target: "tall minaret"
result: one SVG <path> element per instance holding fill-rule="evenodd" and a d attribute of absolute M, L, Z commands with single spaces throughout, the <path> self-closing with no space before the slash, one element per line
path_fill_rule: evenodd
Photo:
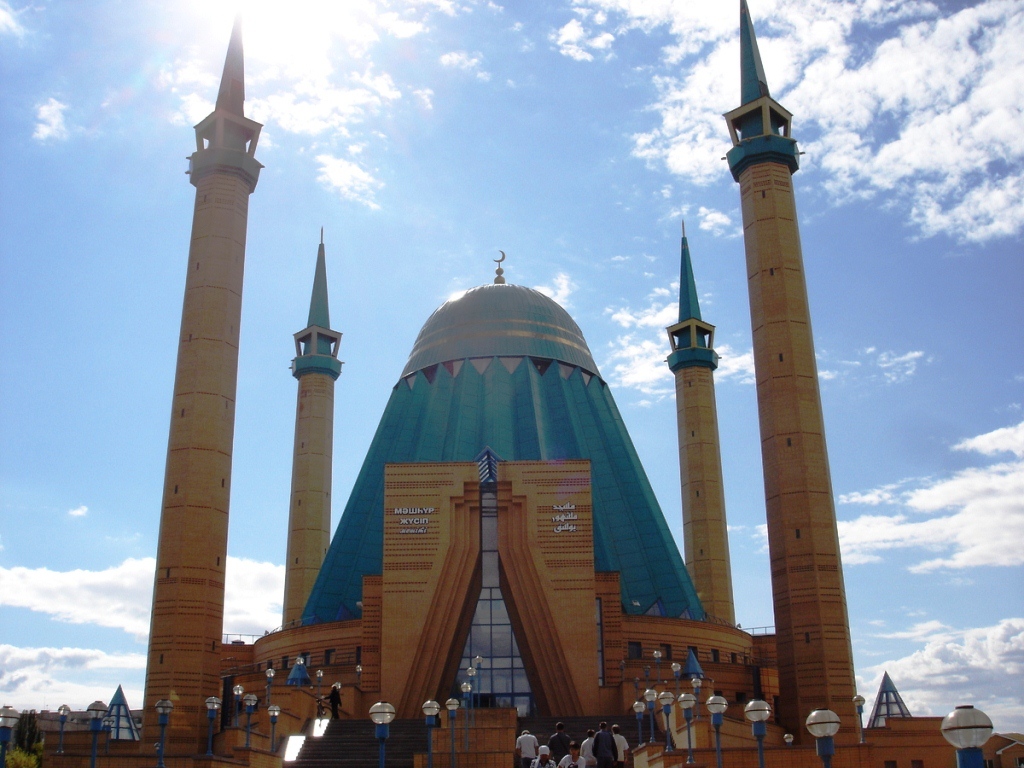
<path fill-rule="evenodd" d="M 684 223 L 682 234 L 679 309 L 679 322 L 667 328 L 672 351 L 667 363 L 675 376 L 685 556 L 686 565 L 706 613 L 734 625 L 735 619 L 722 474 L 717 412 L 713 376 L 719 359 L 713 348 L 714 326 L 702 322 Z"/>
<path fill-rule="evenodd" d="M 296 356 L 292 364 L 292 373 L 299 381 L 296 415 L 283 619 L 285 625 L 299 621 L 325 556 L 330 542 L 334 399 L 334 387 L 343 365 L 337 358 L 342 334 L 330 330 L 325 251 L 321 232 L 308 318 L 307 327 L 295 335 Z"/>
<path fill-rule="evenodd" d="M 765 488 L 780 690 L 777 718 L 798 740 L 807 739 L 803 721 L 815 708 L 828 708 L 838 713 L 844 722 L 838 738 L 856 735 L 854 670 L 837 528 L 792 180 L 800 155 L 790 134 L 791 114 L 770 97 L 746 1 L 741 0 L 741 106 L 725 115 L 734 147 L 727 153 L 731 172 L 740 184 Z"/>
<path fill-rule="evenodd" d="M 196 127 L 196 150 L 190 159 L 190 178 L 196 193 L 177 359 L 159 535 L 144 707 L 146 731 L 141 743 L 150 750 L 159 733 L 153 706 L 160 699 L 170 699 L 174 705 L 166 745 L 167 754 L 194 754 L 204 749 L 207 726 L 205 698 L 221 695 L 220 665 L 238 349 L 248 204 L 262 167 L 254 156 L 261 125 L 244 117 L 243 55 L 240 22 L 236 21 L 229 46 L 215 110 Z"/>

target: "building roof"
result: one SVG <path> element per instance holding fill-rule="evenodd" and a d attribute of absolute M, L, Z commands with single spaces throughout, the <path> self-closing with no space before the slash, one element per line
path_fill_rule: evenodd
<path fill-rule="evenodd" d="M 908 718 L 912 717 L 910 712 L 887 672 L 885 672 L 867 724 L 867 728 L 881 727 L 885 726 L 887 718 Z"/>
<path fill-rule="evenodd" d="M 363 576 L 382 573 L 384 467 L 385 463 L 472 462 L 488 447 L 503 460 L 589 459 L 591 465 L 596 570 L 620 572 L 623 607 L 626 613 L 703 618 L 704 612 L 606 382 L 601 379 L 582 333 L 563 308 L 542 293 L 520 286 L 489 283 L 443 304 L 423 325 L 401 377 L 392 392 L 304 612 L 303 622 L 330 621 L 358 616 Z"/>
<path fill-rule="evenodd" d="M 487 284 L 471 289 L 458 298 L 447 301 L 430 316 L 419 333 L 402 376 L 439 363 L 476 357 L 509 356 L 529 356 L 558 360 L 579 367 L 592 374 L 597 374 L 597 367 L 580 329 L 565 310 L 550 298 L 531 288 L 509 284 Z"/>

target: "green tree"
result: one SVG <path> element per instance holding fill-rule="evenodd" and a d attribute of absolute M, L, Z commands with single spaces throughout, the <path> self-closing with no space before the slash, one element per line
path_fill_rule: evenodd
<path fill-rule="evenodd" d="M 6 766 L 0 768 L 41 768 L 42 762 L 44 734 L 39 727 L 34 709 L 20 713 L 19 719 L 13 730 L 11 748 L 8 753 Z"/>

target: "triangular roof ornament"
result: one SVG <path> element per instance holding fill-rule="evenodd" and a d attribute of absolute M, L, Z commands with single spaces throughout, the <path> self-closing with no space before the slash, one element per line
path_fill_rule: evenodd
<path fill-rule="evenodd" d="M 475 461 L 478 466 L 480 483 L 496 483 L 498 479 L 497 474 L 497 463 L 502 460 L 487 446 L 476 458 Z"/>
<path fill-rule="evenodd" d="M 685 229 L 685 220 L 682 224 L 681 257 L 679 299 L 679 322 L 693 319 L 702 320 L 700 310 L 690 254 Z"/>
<path fill-rule="evenodd" d="M 885 671 L 866 728 L 885 727 L 887 718 L 908 718 L 912 716 L 893 682 Z"/>
<path fill-rule="evenodd" d="M 286 681 L 286 685 L 295 686 L 300 686 L 311 685 L 312 682 L 306 669 L 305 660 L 303 656 L 297 657 Z"/>
<path fill-rule="evenodd" d="M 139 729 L 131 715 L 131 711 L 121 685 L 119 685 L 110 700 L 106 715 L 111 718 L 111 727 L 108 738 L 115 740 L 123 740 L 136 741 L 140 740 Z"/>
<path fill-rule="evenodd" d="M 758 48 L 753 25 L 746 0 L 740 0 L 740 32 L 741 54 L 741 105 L 751 102 L 763 96 L 770 96 L 765 74 Z"/>
<path fill-rule="evenodd" d="M 239 116 L 244 116 L 243 108 L 245 95 L 244 88 L 244 61 L 241 24 L 241 15 L 237 15 L 235 19 L 230 41 L 226 57 L 216 104 L 217 110 L 223 110 Z"/>
<path fill-rule="evenodd" d="M 703 679 L 705 675 L 693 649 L 691 647 L 688 652 L 688 656 L 682 671 L 682 675 L 692 680 L 698 678 Z"/>

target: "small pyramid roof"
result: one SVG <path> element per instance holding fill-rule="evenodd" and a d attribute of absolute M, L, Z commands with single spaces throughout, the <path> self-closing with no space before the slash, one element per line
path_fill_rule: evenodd
<path fill-rule="evenodd" d="M 866 728 L 885 727 L 886 719 L 895 717 L 908 718 L 913 717 L 887 672 L 884 672 L 881 684 L 877 695 Z"/>
<path fill-rule="evenodd" d="M 111 698 L 107 711 L 106 716 L 113 719 L 109 738 L 116 740 L 127 740 L 138 741 L 140 737 L 139 729 L 131 715 L 131 711 L 121 686 L 119 685 Z"/>

